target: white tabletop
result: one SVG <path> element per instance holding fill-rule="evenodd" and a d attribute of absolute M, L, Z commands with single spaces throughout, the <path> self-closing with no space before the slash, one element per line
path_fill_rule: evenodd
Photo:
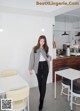
<path fill-rule="evenodd" d="M 54 73 L 56 74 L 69 79 L 72 80 L 74 80 L 80 78 L 80 71 L 73 69 L 70 68 L 68 69 L 57 71 Z"/>
<path fill-rule="evenodd" d="M 4 77 L 0 77 L 0 91 L 1 93 L 4 92 L 11 90 L 19 89 L 24 87 L 28 87 L 29 88 L 28 84 L 22 77 L 18 75 L 13 75 L 15 76 Z"/>

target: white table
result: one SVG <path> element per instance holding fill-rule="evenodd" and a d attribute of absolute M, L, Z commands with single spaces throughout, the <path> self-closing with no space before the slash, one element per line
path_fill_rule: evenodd
<path fill-rule="evenodd" d="M 4 77 L 0 77 L 0 93 L 6 93 L 7 91 L 14 90 L 26 87 L 29 88 L 29 86 L 27 82 L 20 76 L 18 75 L 13 75 L 15 76 Z"/>
<path fill-rule="evenodd" d="M 73 84 L 73 80 L 80 78 L 80 71 L 70 68 L 69 68 L 67 69 L 66 69 L 58 71 L 55 72 L 55 87 L 54 98 L 56 98 L 56 75 L 58 75 L 66 78 L 71 80 L 71 111 L 72 109 L 72 98 Z"/>

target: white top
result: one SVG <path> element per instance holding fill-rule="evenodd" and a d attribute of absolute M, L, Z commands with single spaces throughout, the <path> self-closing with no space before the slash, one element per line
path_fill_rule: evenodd
<path fill-rule="evenodd" d="M 45 59 L 42 54 L 43 53 L 40 53 L 40 57 L 39 61 L 45 61 Z"/>
<path fill-rule="evenodd" d="M 80 71 L 78 70 L 74 70 L 76 69 L 68 68 L 70 69 L 59 70 L 61 71 L 56 71 L 55 74 L 59 75 L 68 79 L 73 80 L 80 78 Z"/>
<path fill-rule="evenodd" d="M 8 91 L 22 88 L 27 87 L 29 88 L 28 84 L 22 77 L 18 75 L 13 75 L 15 76 L 4 77 L 0 77 L 0 93 Z"/>

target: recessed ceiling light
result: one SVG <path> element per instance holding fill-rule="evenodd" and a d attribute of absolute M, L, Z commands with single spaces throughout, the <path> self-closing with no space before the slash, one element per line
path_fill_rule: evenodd
<path fill-rule="evenodd" d="M 0 32 L 3 32 L 3 29 L 1 27 Z"/>
<path fill-rule="evenodd" d="M 43 32 L 46 30 L 43 28 L 40 30 Z"/>

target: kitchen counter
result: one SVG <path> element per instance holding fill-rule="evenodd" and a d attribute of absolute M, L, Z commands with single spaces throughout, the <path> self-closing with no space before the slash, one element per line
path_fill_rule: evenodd
<path fill-rule="evenodd" d="M 80 52 L 78 53 L 71 52 L 71 55 L 80 56 Z"/>
<path fill-rule="evenodd" d="M 54 80 L 54 75 L 55 71 L 56 71 L 67 68 L 71 68 L 75 69 L 80 70 L 80 56 L 59 56 L 55 59 L 53 59 L 53 82 Z M 61 77 L 57 76 L 57 81 L 62 79 L 61 78 Z"/>
<path fill-rule="evenodd" d="M 59 59 L 68 58 L 79 57 L 80 57 L 80 54 L 79 56 L 80 52 L 79 54 L 75 55 L 73 52 L 72 55 L 68 56 L 64 55 L 60 55 L 58 56 L 54 59 L 52 60 Z"/>

